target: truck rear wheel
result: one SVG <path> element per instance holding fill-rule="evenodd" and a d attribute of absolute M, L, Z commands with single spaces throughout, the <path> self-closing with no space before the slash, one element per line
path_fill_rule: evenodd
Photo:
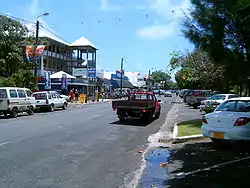
<path fill-rule="evenodd" d="M 152 112 L 148 112 L 150 113 L 145 114 L 143 120 L 144 118 L 144 122 L 147 124 L 150 124 L 152 121 Z"/>

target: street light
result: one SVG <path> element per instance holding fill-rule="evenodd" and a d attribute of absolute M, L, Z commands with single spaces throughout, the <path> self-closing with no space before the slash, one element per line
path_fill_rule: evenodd
<path fill-rule="evenodd" d="M 125 57 L 121 58 L 121 71 L 120 84 L 120 92 L 122 96 L 122 94 L 123 82 L 122 84 L 123 80 L 123 66 L 124 60 L 128 58 L 129 57 Z"/>
<path fill-rule="evenodd" d="M 148 73 L 148 81 L 147 79 L 148 84 L 147 82 L 148 88 L 147 88 L 149 91 L 150 87 L 150 80 L 151 74 L 151 70 L 155 69 L 153 68 L 151 68 Z"/>
<path fill-rule="evenodd" d="M 35 43 L 35 47 L 34 50 L 35 48 L 34 52 L 35 54 L 35 51 L 38 45 L 39 31 L 39 18 L 43 16 L 47 16 L 50 14 L 47 12 L 45 13 L 44 13 L 40 15 L 37 17 L 36 26 L 36 34 Z M 34 74 L 36 78 L 37 76 L 37 59 L 35 59 L 35 71 Z"/>

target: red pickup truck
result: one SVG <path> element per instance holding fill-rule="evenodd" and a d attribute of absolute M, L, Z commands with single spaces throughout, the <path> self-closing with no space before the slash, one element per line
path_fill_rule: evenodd
<path fill-rule="evenodd" d="M 128 118 L 135 119 L 139 119 L 148 124 L 152 122 L 152 118 L 155 117 L 155 118 L 159 118 L 161 110 L 161 100 L 157 100 L 156 96 L 151 92 L 132 92 L 134 93 L 130 93 L 130 94 L 126 100 L 122 100 L 112 101 L 112 106 L 113 110 L 117 111 L 117 115 L 120 121 L 121 122 Z"/>

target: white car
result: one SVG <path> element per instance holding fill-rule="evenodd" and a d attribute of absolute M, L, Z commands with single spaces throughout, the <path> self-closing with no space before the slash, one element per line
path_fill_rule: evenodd
<path fill-rule="evenodd" d="M 212 96 L 209 99 L 201 101 L 200 109 L 201 113 L 207 106 L 211 106 L 211 107 L 215 108 L 225 101 L 232 98 L 236 98 L 239 96 L 235 94 L 216 94 Z"/>
<path fill-rule="evenodd" d="M 36 98 L 36 109 L 47 109 L 52 112 L 56 108 L 61 108 L 65 110 L 66 110 L 68 102 L 55 91 L 41 91 L 39 92 L 35 92 L 31 95 Z"/>
<path fill-rule="evenodd" d="M 172 97 L 172 92 L 170 91 L 164 91 L 164 96 L 167 97 Z"/>
<path fill-rule="evenodd" d="M 250 140 L 250 97 L 240 97 L 238 98 L 230 99 L 224 102 L 216 108 L 214 112 L 206 115 L 202 117 L 203 124 L 201 128 L 203 136 L 211 138 L 211 140 L 215 141 L 226 140 L 234 140 L 232 141 L 241 140 Z"/>
<path fill-rule="evenodd" d="M 2 114 L 6 115 L 5 116 L 9 114 L 14 118 L 16 118 L 17 117 L 19 112 L 26 112 L 30 115 L 33 115 L 34 111 L 36 107 L 36 103 L 35 98 L 31 96 L 33 94 L 32 93 L 29 89 L 25 88 L 9 87 L 0 87 L 0 115 Z"/>

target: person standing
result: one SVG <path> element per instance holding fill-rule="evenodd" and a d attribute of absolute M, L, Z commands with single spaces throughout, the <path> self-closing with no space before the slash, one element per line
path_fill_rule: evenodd
<path fill-rule="evenodd" d="M 77 89 L 75 89 L 75 101 L 78 101 L 79 99 L 79 93 Z"/>
<path fill-rule="evenodd" d="M 73 102 L 74 100 L 74 89 L 73 87 L 70 91 L 69 95 L 70 97 L 70 101 Z"/>

